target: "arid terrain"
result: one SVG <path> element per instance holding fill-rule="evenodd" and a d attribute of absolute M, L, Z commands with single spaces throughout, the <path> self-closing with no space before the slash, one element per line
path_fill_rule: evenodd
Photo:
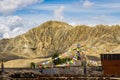
<path fill-rule="evenodd" d="M 82 47 L 82 48 L 88 56 L 94 56 L 98 58 L 100 58 L 100 54 L 103 53 L 120 53 L 120 26 L 118 25 L 109 26 L 107 25 L 103 25 L 89 26 L 83 25 L 73 26 L 68 24 L 64 22 L 54 21 L 48 21 L 32 29 L 21 35 L 14 37 L 16 38 L 4 39 L 0 40 L 0 59 L 4 59 L 5 63 L 5 67 L 28 67 L 31 61 L 37 63 L 43 61 L 49 60 L 54 53 L 61 53 L 61 54 L 69 50 L 70 49 L 76 48 L 76 45 L 79 43 Z M 72 53 L 75 53 L 75 51 L 72 51 Z M 14 65 L 15 64 L 17 65 Z"/>

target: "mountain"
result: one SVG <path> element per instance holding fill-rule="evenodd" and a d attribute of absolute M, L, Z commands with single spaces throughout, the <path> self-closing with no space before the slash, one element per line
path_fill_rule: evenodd
<path fill-rule="evenodd" d="M 120 26 L 118 25 L 111 26 L 103 25 L 98 25 L 94 27 L 92 27 L 84 25 L 72 26 L 64 22 L 54 21 L 47 21 L 39 26 L 34 28 L 23 34 L 10 39 L 4 39 L 0 40 L 0 55 L 13 55 L 18 57 L 21 58 L 40 58 L 49 57 L 55 53 L 61 53 L 65 52 L 69 49 L 71 48 L 75 48 L 78 43 L 81 44 L 81 45 L 88 55 L 99 56 L 99 54 L 104 53 L 110 52 L 115 53 L 119 53 L 120 51 Z M 4 58 L 8 58 L 5 56 L 4 56 Z"/>

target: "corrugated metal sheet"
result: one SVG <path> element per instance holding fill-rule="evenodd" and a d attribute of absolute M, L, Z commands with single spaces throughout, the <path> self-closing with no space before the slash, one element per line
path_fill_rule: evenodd
<path fill-rule="evenodd" d="M 116 75 L 120 75 L 120 54 L 101 54 L 101 60 L 102 66 L 104 73 L 105 74 Z"/>

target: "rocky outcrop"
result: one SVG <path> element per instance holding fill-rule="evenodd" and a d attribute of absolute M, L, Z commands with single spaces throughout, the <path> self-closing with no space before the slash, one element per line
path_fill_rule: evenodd
<path fill-rule="evenodd" d="M 31 57 L 29 56 L 36 57 L 45 57 L 50 56 L 56 52 L 62 53 L 66 51 L 70 48 L 76 47 L 74 46 L 78 43 L 80 43 L 85 49 L 87 54 L 91 54 L 93 53 L 96 55 L 105 52 L 115 52 L 119 50 L 120 50 L 120 46 L 119 48 L 120 42 L 120 27 L 119 25 L 111 26 L 112 27 L 105 25 L 98 25 L 95 27 L 91 27 L 84 25 L 76 26 L 74 27 L 68 24 L 63 22 L 53 21 L 49 21 L 45 23 L 44 23 L 37 27 L 32 29 L 25 33 L 14 38 L 8 39 L 4 39 L 0 40 L 0 52 L 2 53 L 6 53 L 15 54 L 24 57 Z"/>

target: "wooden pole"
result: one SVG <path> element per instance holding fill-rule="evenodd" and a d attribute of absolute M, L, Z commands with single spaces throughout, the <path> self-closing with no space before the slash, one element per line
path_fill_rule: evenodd
<path fill-rule="evenodd" d="M 4 73 L 4 64 L 3 59 L 1 65 L 2 73 Z"/>

